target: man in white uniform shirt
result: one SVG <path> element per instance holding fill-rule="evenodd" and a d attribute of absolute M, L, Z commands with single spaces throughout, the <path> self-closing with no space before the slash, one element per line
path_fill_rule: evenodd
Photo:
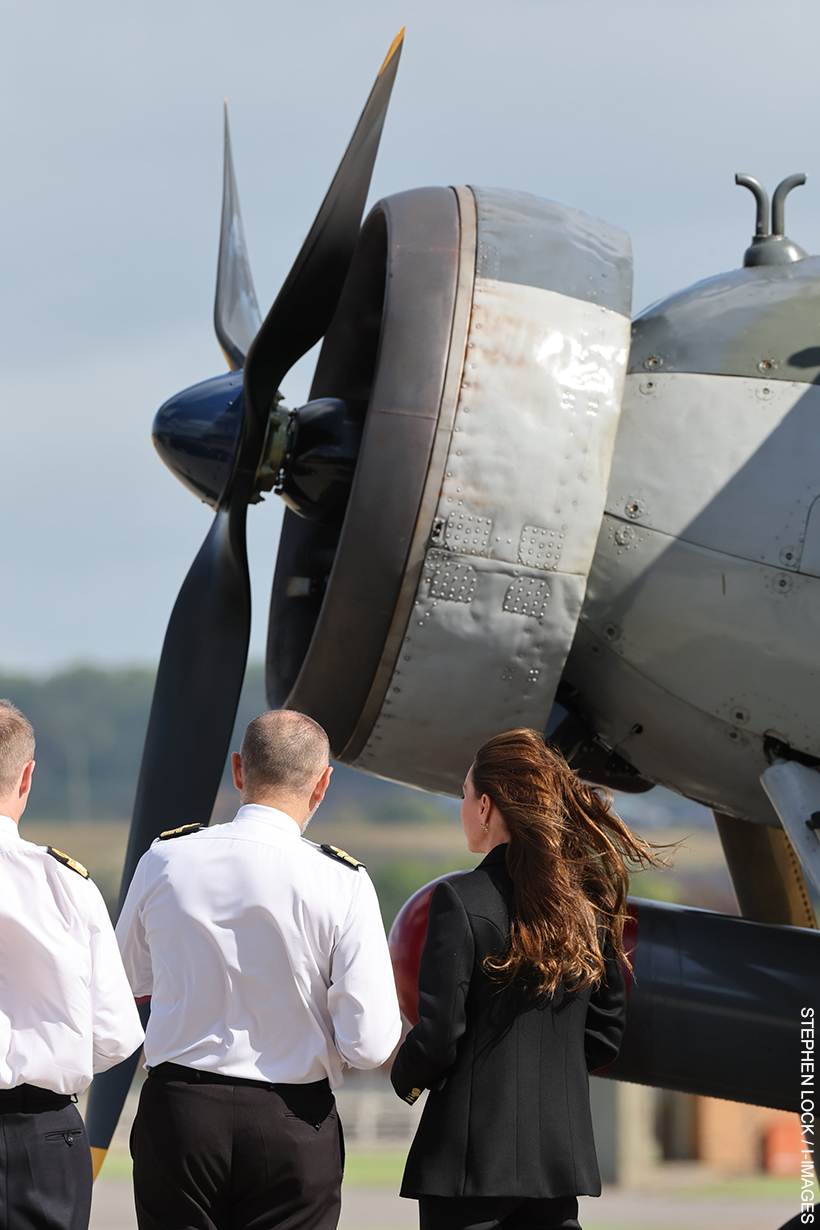
<path fill-rule="evenodd" d="M 132 1136 L 136 1206 L 140 1230 L 168 1228 L 334 1230 L 339 1218 L 343 1151 L 332 1089 L 341 1083 L 344 1064 L 368 1070 L 386 1062 L 400 1038 L 400 1017 L 387 945 L 375 890 L 362 865 L 331 846 L 319 847 L 303 839 L 302 831 L 324 796 L 331 774 L 327 735 L 312 719 L 291 711 L 273 711 L 251 721 L 232 763 L 242 805 L 231 824 L 173 831 L 154 842 L 137 867 L 116 931 L 134 995 L 153 997 L 144 1050 L 149 1077 L 144 1086 Z"/>
<path fill-rule="evenodd" d="M 28 720 L 8 701 L 0 699 L 0 1226 L 13 1230 L 86 1230 L 89 1221 L 92 1177 L 91 1155 L 76 1097 L 89 1086 L 92 1076 L 127 1058 L 141 1045 L 143 1033 L 103 899 L 82 865 L 58 851 L 21 840 L 17 826 L 28 801 L 34 766 L 34 735 Z"/>

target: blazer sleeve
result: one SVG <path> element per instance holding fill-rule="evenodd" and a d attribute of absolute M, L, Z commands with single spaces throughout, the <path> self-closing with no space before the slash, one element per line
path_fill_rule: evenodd
<path fill-rule="evenodd" d="M 604 947 L 605 965 L 605 974 L 603 979 L 593 991 L 588 1005 L 585 1028 L 585 1057 L 588 1071 L 593 1072 L 614 1062 L 618 1055 L 626 1023 L 627 994 L 623 970 L 608 942 Z"/>
<path fill-rule="evenodd" d="M 419 1021 L 410 1032 L 398 1052 L 391 1073 L 391 1081 L 398 1096 L 412 1104 L 423 1089 L 432 1087 L 455 1060 L 458 1042 L 466 1028 L 466 1000 L 474 964 L 474 938 L 464 906 L 450 883 L 444 880 L 434 891 L 429 909 L 427 934 L 419 969 Z"/>

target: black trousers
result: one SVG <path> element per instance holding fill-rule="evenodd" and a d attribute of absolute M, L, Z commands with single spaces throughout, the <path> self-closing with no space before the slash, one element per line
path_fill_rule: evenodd
<path fill-rule="evenodd" d="M 91 1210 L 92 1168 L 90 1151 L 82 1119 L 72 1098 L 24 1085 L 10 1091 L 0 1091 L 0 1230 L 87 1230 Z"/>
<path fill-rule="evenodd" d="M 340 1124 L 327 1080 L 307 1085 L 265 1085 L 254 1082 L 238 1082 L 165 1063 L 152 1071 L 143 1088 L 131 1138 L 137 1220 L 142 1230 L 335 1230 L 340 1215 L 343 1155 Z"/>
<path fill-rule="evenodd" d="M 553 1199 L 529 1199 L 486 1197 L 464 1198 L 432 1197 L 419 1197 L 419 1216 L 420 1230 L 494 1230 L 498 1227 L 508 1230 L 579 1230 L 577 1197 L 561 1197 Z"/>

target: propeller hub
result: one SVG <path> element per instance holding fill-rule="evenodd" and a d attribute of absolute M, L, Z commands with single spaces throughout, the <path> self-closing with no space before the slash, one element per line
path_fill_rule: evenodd
<path fill-rule="evenodd" d="M 162 460 L 185 486 L 211 507 L 216 508 L 231 475 L 244 414 L 243 373 L 239 371 L 227 373 L 200 383 L 185 390 L 166 401 L 156 414 L 152 431 L 153 442 Z"/>
<path fill-rule="evenodd" d="M 361 441 L 361 426 L 342 400 L 330 398 L 315 400 L 293 411 L 286 410 L 277 393 L 269 418 L 251 502 L 259 502 L 262 492 L 275 490 L 297 514 L 312 520 L 331 521 L 344 514 Z M 213 508 L 218 506 L 233 471 L 245 409 L 241 370 L 198 383 L 167 401 L 156 414 L 153 429 L 154 445 L 167 466 L 185 486 Z"/>
<path fill-rule="evenodd" d="M 362 428 L 358 417 L 354 417 L 344 401 L 332 397 L 312 401 L 294 411 L 290 428 L 291 438 L 282 464 L 281 479 L 275 489 L 293 511 L 310 520 L 332 522 L 343 517 L 353 479 L 361 443 Z"/>

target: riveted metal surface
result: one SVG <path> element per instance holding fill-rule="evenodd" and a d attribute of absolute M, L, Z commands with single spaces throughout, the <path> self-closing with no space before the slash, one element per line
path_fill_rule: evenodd
<path fill-rule="evenodd" d="M 733 725 L 738 739 L 777 730 L 788 744 L 811 755 L 820 752 L 820 697 L 817 647 L 820 642 L 820 580 L 702 548 L 645 528 L 632 548 L 619 547 L 613 536 L 619 522 L 606 515 L 582 619 L 595 629 L 614 623 L 621 631 L 613 650 L 670 693 Z"/>
<path fill-rule="evenodd" d="M 439 599 L 422 578 L 391 683 L 368 742 L 356 762 L 360 768 L 444 793 L 457 794 L 476 748 L 493 732 L 518 726 L 543 726 L 567 650 L 558 632 L 571 635 L 583 604 L 584 578 L 557 573 L 550 581 L 549 613 L 542 621 L 503 610 L 507 588 L 528 570 L 479 557 L 453 555 L 451 564 L 472 569 L 476 583 L 470 602 Z M 542 583 L 543 573 L 532 578 Z"/>
<path fill-rule="evenodd" d="M 606 505 L 608 514 L 634 523 L 618 527 L 619 544 L 625 548 L 639 539 L 642 525 L 702 546 L 782 568 L 804 570 L 800 556 L 809 513 L 820 492 L 820 386 L 750 377 L 724 377 L 691 373 L 656 373 L 649 382 L 641 372 L 627 376 L 622 413 Z M 820 562 L 815 555 L 806 571 L 817 573 Z"/>
<path fill-rule="evenodd" d="M 444 544 L 451 550 L 479 554 L 484 553 L 488 544 L 493 523 L 491 519 L 468 514 L 460 510 L 450 514 L 446 520 L 444 534 Z"/>
<path fill-rule="evenodd" d="M 476 277 L 551 290 L 577 299 L 590 301 L 627 316 L 631 308 L 632 254 L 628 236 L 605 223 L 559 203 L 512 190 L 471 187 L 476 200 L 479 233 L 476 268 Z"/>
<path fill-rule="evenodd" d="M 541 621 L 546 614 L 550 593 L 549 585 L 545 580 L 532 577 L 517 577 L 508 587 L 504 598 L 503 609 L 511 613 L 523 615 Z"/>
<path fill-rule="evenodd" d="M 536 568 L 555 569 L 560 559 L 565 531 L 558 529 L 548 529 L 544 527 L 524 525 L 520 538 L 518 556 L 519 562 Z"/>
<path fill-rule="evenodd" d="M 567 665 L 566 680 L 579 690 L 588 718 L 607 746 L 619 751 L 642 775 L 734 816 L 769 824 L 777 822 L 757 779 L 768 763 L 763 742 L 772 738 L 810 756 L 820 755 L 820 613 L 820 514 L 820 386 L 794 381 L 774 381 L 767 377 L 637 370 L 628 376 L 605 516 L 578 635 Z"/>
<path fill-rule="evenodd" d="M 776 816 L 758 780 L 768 763 L 762 739 L 675 696 L 630 663 L 603 634 L 603 627 L 595 630 L 581 619 L 562 679 L 582 695 L 585 715 L 605 746 L 619 753 L 646 778 L 715 809 L 762 824 L 780 826 Z"/>
<path fill-rule="evenodd" d="M 471 602 L 477 585 L 477 576 L 474 566 L 455 559 L 449 552 L 431 551 L 426 559 L 424 580 L 428 585 L 430 598 L 467 603 Z"/>
<path fill-rule="evenodd" d="M 820 316 L 820 257 L 809 257 L 794 264 L 741 269 L 709 279 L 652 306 L 634 320 L 629 373 L 672 371 L 744 376 L 811 383 L 820 380 L 820 348 L 816 324 Z"/>
<path fill-rule="evenodd" d="M 720 810 L 765 823 L 773 823 L 772 812 L 757 779 L 767 764 L 763 740 L 772 737 L 808 755 L 820 755 L 820 705 L 818 645 L 820 641 L 820 580 L 692 544 L 645 527 L 630 525 L 633 536 L 625 544 L 619 537 L 625 523 L 607 514 L 603 524 L 579 630 L 565 676 L 581 693 L 590 718 L 607 746 L 619 750 L 641 774 Z"/>
<path fill-rule="evenodd" d="M 491 557 L 517 563 L 523 525 L 540 525 L 556 529 L 563 537 L 561 571 L 586 575 L 600 524 L 600 492 L 607 479 L 618 418 L 626 351 L 622 317 L 596 305 L 537 288 L 477 279 L 462 387 L 439 505 L 439 515 L 446 517 L 454 510 L 488 516 L 494 523 L 487 550 Z"/>
<path fill-rule="evenodd" d="M 628 340 L 628 317 L 594 301 L 588 282 L 593 269 L 599 298 L 611 295 L 621 304 L 631 291 L 625 266 L 599 254 L 591 240 L 579 245 L 578 234 L 598 232 L 601 246 L 628 252 L 625 239 L 589 219 L 567 223 L 567 212 L 545 201 L 540 219 L 536 199 L 525 197 L 515 226 L 513 194 L 503 194 L 503 210 L 493 204 L 496 194 L 479 192 L 477 268 L 495 276 L 476 276 L 461 384 L 437 504 L 431 511 L 427 543 L 429 567 L 422 572 L 398 660 L 366 741 L 352 760 L 358 767 L 434 790 L 457 793 L 477 746 L 495 731 L 514 725 L 544 726 L 576 626 L 601 517 L 619 411 Z M 578 298 L 523 281 L 528 246 L 540 280 L 548 276 L 538 256 L 543 246 L 561 247 L 566 226 L 563 262 L 556 261 L 556 282 L 565 287 L 575 260 L 584 271 L 586 293 Z M 447 526 L 469 526 L 471 516 L 492 524 L 479 553 L 475 531 L 457 551 L 447 540 Z M 521 552 L 531 545 L 540 559 L 521 563 Z M 452 557 L 448 583 L 443 581 L 442 554 Z M 543 542 L 561 542 L 560 554 L 543 549 Z M 474 572 L 475 586 L 467 585 L 464 565 Z M 513 254 L 505 264 L 505 234 Z M 620 281 L 619 290 L 610 290 L 609 277 Z"/>

